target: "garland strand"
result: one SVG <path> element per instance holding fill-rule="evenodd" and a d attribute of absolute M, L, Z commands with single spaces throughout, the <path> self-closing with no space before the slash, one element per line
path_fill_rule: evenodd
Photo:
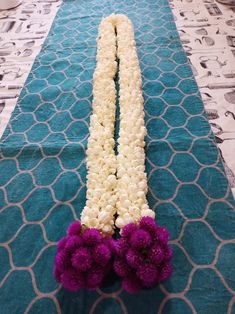
<path fill-rule="evenodd" d="M 120 129 L 118 142 L 117 171 L 118 182 L 117 185 L 117 198 L 118 196 L 117 209 L 118 217 L 115 224 L 119 228 L 123 228 L 127 223 L 139 221 L 141 217 L 146 216 L 155 217 L 154 211 L 150 210 L 146 199 L 147 187 L 147 179 L 145 171 L 145 150 L 144 152 L 146 130 L 145 126 L 144 117 L 141 75 L 137 53 L 135 45 L 134 34 L 132 24 L 126 16 L 120 15 L 115 15 L 118 21 L 117 26 L 117 56 L 120 61 L 119 67 L 120 85 Z"/>
<path fill-rule="evenodd" d="M 93 79 L 93 112 L 90 122 L 90 134 L 87 151 L 87 198 L 86 205 L 81 214 L 81 221 L 75 221 L 68 228 L 67 236 L 59 241 L 55 262 L 54 274 L 57 281 L 62 283 L 64 287 L 72 291 L 76 291 L 82 288 L 94 289 L 100 286 L 109 272 L 113 269 L 122 279 L 123 288 L 130 293 L 134 293 L 144 288 L 149 288 L 170 277 L 172 270 L 171 262 L 172 256 L 172 251 L 168 244 L 169 237 L 168 230 L 155 224 L 155 212 L 149 208 L 146 197 L 147 191 L 147 177 L 145 171 L 145 143 L 144 138 L 146 134 L 144 119 L 141 73 L 136 49 L 132 24 L 125 15 L 111 15 L 103 20 L 99 27 L 99 34 L 97 42 L 97 64 Z M 118 142 L 118 155 L 115 157 L 114 146 L 114 132 L 116 105 L 116 91 L 114 79 L 117 71 L 116 56 L 119 60 L 120 108 L 120 126 Z M 115 226 L 120 229 L 120 237 L 116 240 L 111 239 Z"/>

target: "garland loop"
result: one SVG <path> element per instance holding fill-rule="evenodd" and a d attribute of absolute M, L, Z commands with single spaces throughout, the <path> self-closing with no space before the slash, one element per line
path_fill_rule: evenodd
<path fill-rule="evenodd" d="M 93 113 L 90 120 L 90 133 L 87 150 L 87 198 L 86 205 L 81 214 L 81 221 L 75 221 L 69 226 L 66 237 L 59 241 L 55 262 L 54 274 L 57 281 L 62 283 L 64 287 L 72 291 L 76 291 L 82 288 L 94 289 L 101 285 L 106 275 L 113 269 L 122 280 L 123 288 L 130 293 L 136 292 L 143 288 L 149 288 L 170 277 L 172 270 L 171 261 L 173 252 L 168 244 L 169 237 L 168 230 L 155 224 L 155 212 L 149 208 L 146 197 L 147 191 L 147 177 L 145 171 L 145 140 L 146 130 L 144 119 L 141 73 L 135 44 L 133 26 L 129 19 L 124 15 L 116 14 L 103 19 L 99 27 L 99 33 L 97 41 L 97 63 L 93 78 Z M 119 58 L 120 110 L 120 128 L 118 142 L 118 155 L 115 157 L 114 146 L 114 131 L 116 107 L 116 96 L 115 77 L 118 67 L 116 59 Z M 120 229 L 120 237 L 116 240 L 112 239 L 115 227 Z"/>

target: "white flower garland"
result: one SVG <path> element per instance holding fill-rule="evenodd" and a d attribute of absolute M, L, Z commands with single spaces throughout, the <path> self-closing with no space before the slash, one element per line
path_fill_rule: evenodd
<path fill-rule="evenodd" d="M 100 229 L 105 233 L 112 233 L 114 228 L 114 216 L 117 211 L 118 217 L 115 224 L 120 229 L 130 222 L 138 222 L 142 216 L 155 216 L 154 212 L 150 210 L 146 200 L 147 186 L 147 180 L 145 170 L 145 162 L 144 139 L 146 132 L 144 121 L 143 101 L 141 85 L 141 74 L 136 49 L 132 24 L 125 15 L 111 15 L 101 22 L 99 29 L 97 56 L 97 64 L 93 80 L 93 112 L 90 123 L 90 134 L 87 151 L 87 202 L 81 216 L 81 221 L 83 225 Z M 116 91 L 114 79 L 117 69 L 116 54 L 120 61 L 119 73 L 120 93 L 120 129 L 118 143 L 118 156 L 116 157 L 114 151 L 114 128 L 116 104 Z"/>
<path fill-rule="evenodd" d="M 81 223 L 89 228 L 93 227 L 101 230 L 105 233 L 112 233 L 114 226 L 114 216 L 116 212 L 116 157 L 114 151 L 114 128 L 116 105 L 116 91 L 114 79 L 117 70 L 116 53 L 116 40 L 115 29 L 111 23 L 105 19 L 101 23 L 99 29 L 99 33 L 97 45 L 97 64 L 93 79 L 93 113 L 90 120 L 90 136 L 88 141 L 87 156 L 87 198 L 86 205 L 81 215 Z"/>
<path fill-rule="evenodd" d="M 168 244 L 169 234 L 165 228 L 157 225 L 154 219 L 155 213 L 149 208 L 146 197 L 147 189 L 147 177 L 145 171 L 145 143 L 144 139 L 146 132 L 144 120 L 141 74 L 136 50 L 132 25 L 125 15 L 111 15 L 102 21 L 99 28 L 97 59 L 97 64 L 94 75 L 93 96 L 93 112 L 90 122 L 90 134 L 87 151 L 87 200 L 86 205 L 81 215 L 81 221 L 72 222 L 68 228 L 66 237 L 62 238 L 57 245 L 58 250 L 55 259 L 54 276 L 67 290 L 76 291 L 82 288 L 94 289 L 100 286 L 111 269 L 122 279 L 122 285 L 125 290 L 131 293 L 137 292 L 144 288 L 149 288 L 169 278 L 172 272 L 171 260 L 172 256 L 172 250 Z M 117 70 L 116 55 L 119 60 L 120 110 L 120 126 L 118 142 L 118 155 L 115 157 L 114 146 L 114 132 L 116 108 L 116 91 L 114 78 Z M 120 237 L 113 240 L 111 236 L 114 231 L 115 226 L 121 229 Z"/>
<path fill-rule="evenodd" d="M 118 182 L 117 187 L 117 198 L 118 196 L 117 209 L 118 217 L 116 221 L 116 225 L 119 229 L 131 222 L 138 222 L 144 216 L 155 217 L 155 213 L 149 208 L 146 198 L 146 194 L 148 189 L 147 184 L 147 179 L 145 171 L 145 152 L 144 148 L 145 144 L 144 138 L 146 134 L 143 105 L 144 103 L 142 93 L 142 84 L 140 68 L 136 49 L 132 24 L 126 16 L 117 15 L 117 35 L 118 57 L 120 61 L 119 67 L 120 99 L 120 129 L 118 142 L 117 171 Z"/>

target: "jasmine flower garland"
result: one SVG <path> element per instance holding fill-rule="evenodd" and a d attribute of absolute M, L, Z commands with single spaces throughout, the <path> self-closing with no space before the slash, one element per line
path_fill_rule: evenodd
<path fill-rule="evenodd" d="M 116 15 L 117 47 L 117 56 L 120 60 L 119 64 L 120 102 L 120 127 L 118 143 L 117 168 L 117 212 L 118 216 L 115 223 L 118 228 L 121 228 L 121 238 L 116 241 L 116 250 L 114 266 L 115 271 L 123 280 L 123 288 L 131 293 L 136 292 L 143 288 L 149 288 L 170 277 L 172 270 L 171 261 L 172 255 L 172 251 L 168 244 L 169 236 L 168 231 L 164 228 L 157 225 L 154 220 L 155 216 L 154 211 L 149 208 L 146 197 L 147 191 L 147 177 L 145 171 L 145 149 L 144 151 L 146 130 L 144 120 L 144 103 L 142 93 L 142 85 L 140 68 L 136 49 L 132 24 L 126 16 L 120 15 Z"/>
<path fill-rule="evenodd" d="M 113 249 L 111 237 L 114 227 L 114 216 L 116 212 L 116 159 L 114 151 L 114 129 L 116 98 L 116 92 L 114 78 L 117 70 L 116 53 L 116 40 L 115 29 L 111 22 L 104 21 L 100 24 L 97 45 L 97 65 L 94 73 L 93 82 L 93 113 L 90 119 L 90 135 L 88 140 L 87 155 L 87 198 L 86 205 L 81 214 L 81 221 L 75 221 L 69 226 L 66 237 L 59 241 L 58 246 L 58 251 L 55 258 L 55 263 L 54 274 L 57 281 L 62 283 L 64 287 L 71 291 L 76 291 L 82 288 L 94 289 L 100 286 L 105 276 L 112 267 L 111 260 L 112 262 Z"/>
<path fill-rule="evenodd" d="M 172 251 L 168 244 L 169 235 L 166 229 L 157 225 L 154 219 L 156 214 L 149 207 L 146 199 L 147 187 L 147 179 L 145 171 L 145 150 L 144 152 L 146 130 L 144 122 L 144 116 L 141 75 L 134 37 L 132 24 L 125 15 L 111 15 L 103 20 L 100 25 L 97 46 L 97 64 L 93 79 L 93 112 L 90 122 L 90 134 L 87 151 L 87 200 L 86 205 L 81 215 L 81 222 L 77 221 L 70 225 L 67 236 L 58 243 L 58 250 L 55 260 L 55 278 L 68 290 L 76 291 L 83 287 L 92 289 L 100 286 L 108 272 L 113 268 L 122 279 L 124 289 L 132 294 L 143 288 L 149 288 L 166 279 L 171 275 L 172 269 L 171 263 Z M 120 95 L 120 126 L 117 158 L 114 152 L 114 131 L 116 103 L 116 92 L 114 79 L 117 69 L 116 57 L 120 60 L 119 73 Z M 111 240 L 115 226 L 121 229 L 119 240 Z"/>

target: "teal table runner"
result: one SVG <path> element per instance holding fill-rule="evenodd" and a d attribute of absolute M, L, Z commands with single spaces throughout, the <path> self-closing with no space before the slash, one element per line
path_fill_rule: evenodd
<path fill-rule="evenodd" d="M 16 108 L 1 141 L 0 160 L 0 314 L 38 313 L 89 314 L 153 314 L 157 313 L 172 314 L 192 313 L 205 314 L 218 314 L 235 313 L 235 220 L 234 203 L 214 140 L 193 75 L 181 45 L 170 8 L 167 0 L 68 0 L 63 2 L 47 39 L 33 66 Z M 95 66 L 96 38 L 101 18 L 114 12 L 127 14 L 134 24 L 136 41 L 143 79 L 143 90 L 145 101 L 146 123 L 148 134 L 146 138 L 146 164 L 149 186 L 148 200 L 152 208 L 156 210 L 158 222 L 170 229 L 172 246 L 174 250 L 174 274 L 170 280 L 154 289 L 143 291 L 137 295 L 130 295 L 121 291 L 120 282 L 114 282 L 97 291 L 70 293 L 60 287 L 53 278 L 53 264 L 57 241 L 65 234 L 68 224 L 78 217 L 85 204 L 86 186 L 86 174 L 85 157 L 92 98 L 92 77 Z"/>

